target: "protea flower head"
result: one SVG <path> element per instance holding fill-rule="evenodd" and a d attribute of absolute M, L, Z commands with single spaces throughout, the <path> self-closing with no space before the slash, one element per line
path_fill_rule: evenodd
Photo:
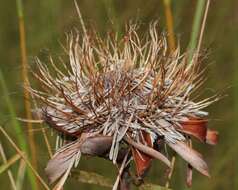
<path fill-rule="evenodd" d="M 169 167 L 171 163 L 168 157 L 162 153 L 163 146 L 168 146 L 176 152 L 192 167 L 204 175 L 209 176 L 207 164 L 199 153 L 190 147 L 188 142 L 194 137 L 200 141 L 210 144 L 216 144 L 217 138 L 217 132 L 207 129 L 208 113 L 203 109 L 218 99 L 214 97 L 201 100 L 192 99 L 191 94 L 195 94 L 203 82 L 203 70 L 200 70 L 198 63 L 188 63 L 186 53 L 180 54 L 179 48 L 172 54 L 168 53 L 166 38 L 162 35 L 158 35 L 156 23 L 152 23 L 146 35 L 142 37 L 138 34 L 136 25 L 129 25 L 123 37 L 119 39 L 116 34 L 108 34 L 106 40 L 93 33 L 72 33 L 68 35 L 68 47 L 66 47 L 68 61 L 63 68 L 51 60 L 51 70 L 37 58 L 38 71 L 34 75 L 42 86 L 41 90 L 29 89 L 42 103 L 40 109 L 41 117 L 47 124 L 61 135 L 69 137 L 63 146 L 59 148 L 46 167 L 46 172 L 52 184 L 61 177 L 65 180 L 72 166 L 78 162 L 81 155 L 99 156 L 110 160 L 115 164 L 119 164 L 122 172 L 130 162 L 135 162 L 137 176 L 143 178 L 151 163 L 152 159 L 158 159 Z M 114 185 L 114 190 L 119 182 Z"/>

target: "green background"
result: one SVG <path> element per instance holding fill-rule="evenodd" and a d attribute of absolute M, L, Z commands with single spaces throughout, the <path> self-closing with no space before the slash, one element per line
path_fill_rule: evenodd
<path fill-rule="evenodd" d="M 202 46 L 202 50 L 206 51 L 206 58 L 203 63 L 203 67 L 207 66 L 206 76 L 207 80 L 204 86 L 204 97 L 214 94 L 216 92 L 221 92 L 227 96 L 206 109 L 211 113 L 209 126 L 214 129 L 218 130 L 220 134 L 220 143 L 215 147 L 195 143 L 195 147 L 202 152 L 208 163 L 210 168 L 211 177 L 210 180 L 194 171 L 193 190 L 211 190 L 238 189 L 238 125 L 238 29 L 238 0 L 217 0 L 211 2 L 209 13 Z M 43 59 L 49 54 L 56 56 L 64 54 L 59 42 L 64 42 L 65 33 L 70 31 L 74 27 L 79 27 L 79 22 L 73 0 L 44 0 L 34 1 L 23 0 L 28 61 L 30 65 L 34 67 L 34 56 L 38 56 Z M 87 25 L 93 25 L 104 36 L 109 28 L 113 28 L 121 32 L 125 23 L 130 20 L 137 20 L 142 23 L 142 30 L 146 30 L 150 21 L 158 20 L 160 24 L 160 28 L 162 32 L 166 30 L 166 25 L 163 1 L 158 0 L 80 0 L 78 3 L 82 13 L 84 20 Z M 18 116 L 24 116 L 23 93 L 20 70 L 21 70 L 20 57 L 18 24 L 16 2 L 12 1 L 1 0 L 0 5 L 0 66 L 9 89 L 9 96 L 13 102 L 13 104 Z M 196 5 L 196 0 L 175 0 L 171 1 L 174 20 L 174 28 L 176 37 L 184 51 L 189 42 Z M 112 178 L 115 177 L 116 170 L 109 162 L 93 158 L 85 158 L 79 163 L 79 168 L 99 173 Z M 37 156 L 40 174 L 45 178 L 43 170 L 48 160 L 48 155 L 43 141 L 43 137 L 40 132 L 34 131 L 37 142 Z M 10 124 L 11 116 L 8 111 L 2 94 L 0 92 L 0 123 L 15 140 L 17 135 Z M 172 189 L 185 189 L 184 181 L 185 167 L 185 163 L 179 159 L 176 161 L 176 169 L 172 179 Z M 165 167 L 159 161 L 155 161 L 147 178 L 148 181 L 163 185 L 165 181 L 164 176 Z M 71 179 L 67 181 L 66 189 L 84 189 L 91 190 L 104 189 L 97 186 L 82 184 Z M 0 176 L 0 189 L 7 190 L 11 188 L 6 173 Z M 8 157 L 13 155 L 13 151 L 5 140 L 0 135 L 1 141 L 6 149 Z M 30 186 L 26 180 L 24 189 L 30 189 Z M 55 136 L 50 136 L 53 145 Z M 14 165 L 13 171 L 17 170 L 17 165 Z M 23 122 L 23 130 L 27 132 Z M 35 129 L 40 126 L 34 125 Z"/>

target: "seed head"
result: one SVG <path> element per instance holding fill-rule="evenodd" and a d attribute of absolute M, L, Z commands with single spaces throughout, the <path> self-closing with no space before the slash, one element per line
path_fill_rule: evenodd
<path fill-rule="evenodd" d="M 169 54 L 165 36 L 157 34 L 157 23 L 152 23 L 147 34 L 143 39 L 137 32 L 137 25 L 129 25 L 123 38 L 118 38 L 117 34 L 108 34 L 106 40 L 95 33 L 89 34 L 72 33 L 68 35 L 68 45 L 67 49 L 68 63 L 64 64 L 64 69 L 60 69 L 51 59 L 51 72 L 48 65 L 44 64 L 37 58 L 37 72 L 35 76 L 41 84 L 42 90 L 30 89 L 31 93 L 42 102 L 40 110 L 43 119 L 49 126 L 65 136 L 70 137 L 71 141 L 59 149 L 48 164 L 46 171 L 52 183 L 63 175 L 68 175 L 68 171 L 79 158 L 81 154 L 88 154 L 94 156 L 100 156 L 110 159 L 114 164 L 121 163 L 122 170 L 126 168 L 130 160 L 134 160 L 136 167 L 136 176 L 143 177 L 153 158 L 159 159 L 170 167 L 169 158 L 160 152 L 166 144 L 175 151 L 194 168 L 205 175 L 209 176 L 207 165 L 200 155 L 187 144 L 192 136 L 205 143 L 216 144 L 217 132 L 207 130 L 207 121 L 208 113 L 203 109 L 218 99 L 213 97 L 198 101 L 192 99 L 191 94 L 196 92 L 203 82 L 202 73 L 197 63 L 188 63 L 187 54 L 181 54 L 179 46 L 174 53 Z"/>

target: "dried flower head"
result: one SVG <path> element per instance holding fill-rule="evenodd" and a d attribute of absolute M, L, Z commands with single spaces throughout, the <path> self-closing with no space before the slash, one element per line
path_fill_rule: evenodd
<path fill-rule="evenodd" d="M 55 76 L 47 66 L 37 59 L 38 73 L 33 75 L 39 80 L 43 90 L 30 89 L 31 93 L 43 103 L 40 112 L 43 120 L 51 127 L 63 135 L 71 138 L 55 154 L 46 167 L 46 171 L 51 183 L 61 178 L 58 186 L 62 185 L 74 164 L 78 162 L 81 155 L 101 156 L 110 160 L 115 164 L 120 164 L 121 172 L 126 169 L 131 160 L 135 162 L 137 176 L 143 178 L 153 159 L 159 159 L 169 167 L 171 164 L 169 158 L 162 153 L 163 146 L 168 146 L 176 152 L 188 163 L 190 168 L 194 168 L 204 175 L 209 176 L 208 167 L 201 155 L 189 146 L 189 142 L 192 136 L 203 142 L 216 145 L 217 133 L 207 129 L 207 119 L 208 113 L 202 110 L 218 98 L 213 97 L 198 101 L 192 100 L 191 94 L 197 90 L 203 82 L 202 73 L 197 63 L 188 64 L 186 53 L 181 55 L 179 47 L 173 54 L 168 54 L 166 38 L 157 34 L 157 23 L 152 23 L 149 28 L 148 34 L 143 38 L 138 35 L 136 25 L 129 25 L 123 38 L 119 39 L 117 35 L 109 34 L 105 40 L 94 33 L 90 35 L 86 32 L 82 34 L 77 33 L 68 35 L 68 51 L 69 64 L 65 64 L 64 71 L 51 61 Z M 113 185 L 115 190 L 120 180 Z M 123 175 L 119 172 L 118 180 Z"/>

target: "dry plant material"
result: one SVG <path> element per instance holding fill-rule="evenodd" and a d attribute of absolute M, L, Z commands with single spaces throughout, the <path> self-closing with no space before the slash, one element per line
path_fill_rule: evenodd
<path fill-rule="evenodd" d="M 157 23 L 152 23 L 146 36 L 142 37 L 137 33 L 137 25 L 129 25 L 122 39 L 118 39 L 117 35 L 109 33 L 107 39 L 102 39 L 96 32 L 70 33 L 67 38 L 68 44 L 66 48 L 69 62 L 64 65 L 64 69 L 60 69 L 54 61 L 50 58 L 51 68 L 37 59 L 37 71 L 34 75 L 41 85 L 42 90 L 38 90 L 28 87 L 31 93 L 42 102 L 41 106 L 38 110 L 42 120 L 52 128 L 59 132 L 59 135 L 68 137 L 63 146 L 59 148 L 47 166 L 46 171 L 51 183 L 59 180 L 56 188 L 60 189 L 64 183 L 71 168 L 78 163 L 81 155 L 101 156 L 110 160 L 120 168 L 120 176 L 124 166 L 128 167 L 130 160 L 135 162 L 137 176 L 143 178 L 153 159 L 158 159 L 170 167 L 170 161 L 162 152 L 163 146 L 167 145 L 180 155 L 190 166 L 205 175 L 209 176 L 207 164 L 199 153 L 188 146 L 187 142 L 191 136 L 196 138 L 200 141 L 215 145 L 217 141 L 217 132 L 207 130 L 207 121 L 208 113 L 202 109 L 218 100 L 217 96 L 198 101 L 192 100 L 191 96 L 203 82 L 202 73 L 197 62 L 193 64 L 188 64 L 186 53 L 180 54 L 179 47 L 173 54 L 169 54 L 165 37 L 158 35 Z M 122 149 L 126 149 L 129 154 L 122 154 Z M 126 155 L 128 159 L 124 159 Z"/>

